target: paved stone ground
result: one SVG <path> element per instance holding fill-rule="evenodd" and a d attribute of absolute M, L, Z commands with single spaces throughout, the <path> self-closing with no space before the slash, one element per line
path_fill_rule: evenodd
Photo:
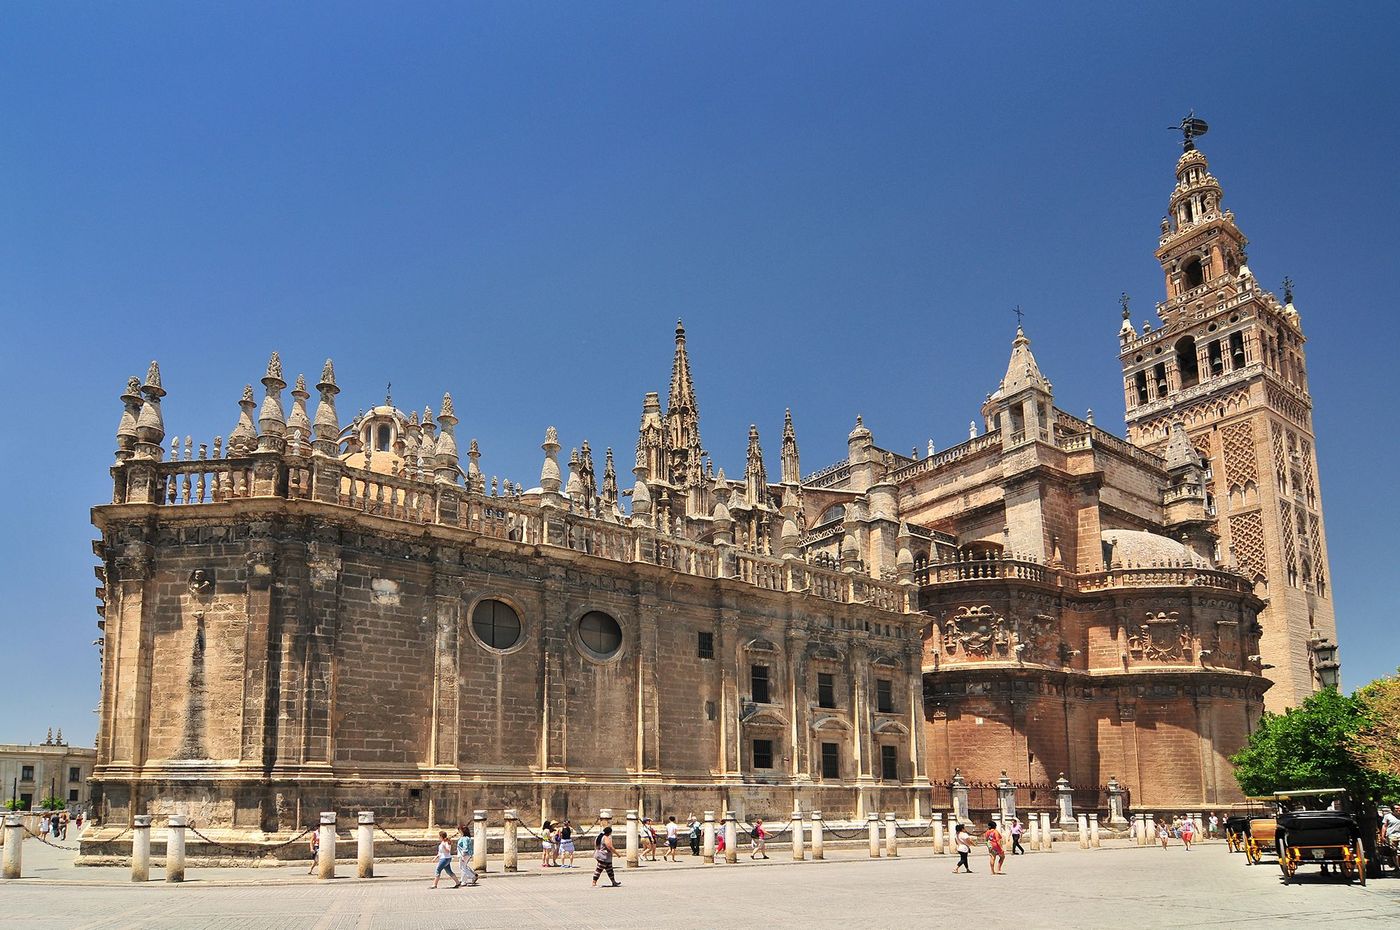
<path fill-rule="evenodd" d="M 894 928 L 956 925 L 1043 928 L 1287 927 L 1400 925 L 1400 879 L 1373 880 L 1366 888 L 1326 880 L 1314 870 L 1302 873 L 1303 883 L 1284 887 L 1275 866 L 1250 867 L 1217 842 L 1191 850 L 1118 845 L 1088 852 L 1069 847 L 1008 860 L 1007 876 L 990 876 L 984 854 L 974 857 L 974 875 L 951 875 L 952 860 L 905 848 L 898 860 L 871 861 L 862 850 L 828 851 L 829 861 L 797 863 L 788 860 L 706 867 L 682 854 L 680 865 L 650 864 L 639 870 L 618 869 L 623 887 L 590 889 L 591 861 L 581 856 L 579 869 L 487 874 L 477 888 L 429 890 L 430 862 L 382 863 L 382 878 L 317 882 L 300 868 L 192 870 L 185 885 L 130 884 L 125 869 L 77 869 L 66 854 L 29 840 L 25 846 L 25 880 L 0 884 L 0 923 L 8 930 L 115 930 L 121 928 L 200 930 L 369 930 L 459 928 L 698 928 L 748 926 L 783 928 Z M 340 874 L 353 874 L 353 864 L 341 863 Z"/>

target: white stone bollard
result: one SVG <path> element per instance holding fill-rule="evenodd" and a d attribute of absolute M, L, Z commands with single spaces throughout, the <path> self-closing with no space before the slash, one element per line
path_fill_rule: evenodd
<path fill-rule="evenodd" d="M 811 815 L 811 837 L 812 857 L 814 861 L 824 859 L 824 844 L 823 827 L 820 810 L 812 810 Z"/>
<path fill-rule="evenodd" d="M 1029 838 L 1029 848 L 1036 850 L 1040 849 L 1040 837 L 1039 818 L 1033 813 L 1028 814 Z"/>
<path fill-rule="evenodd" d="M 487 870 L 487 812 L 483 810 L 474 810 L 472 827 L 473 833 L 473 853 L 471 861 L 472 869 L 479 874 L 484 874 Z"/>
<path fill-rule="evenodd" d="M 625 865 L 629 868 L 639 867 L 641 863 L 640 858 L 640 827 L 637 809 L 629 809 L 626 814 L 626 832 Z"/>
<path fill-rule="evenodd" d="M 11 813 L 4 816 L 3 879 L 17 879 L 21 877 L 22 867 L 22 845 L 24 837 L 24 821 L 22 815 Z"/>
<path fill-rule="evenodd" d="M 1041 837 L 1041 849 L 1044 851 L 1053 851 L 1053 839 L 1051 831 L 1050 815 L 1047 811 L 1040 814 Z"/>
<path fill-rule="evenodd" d="M 132 836 L 132 848 L 131 865 L 133 882 L 145 882 L 149 880 L 150 860 L 150 839 L 151 815 L 135 815 L 133 819 Z"/>
<path fill-rule="evenodd" d="M 337 815 L 335 811 L 320 812 L 320 845 L 317 863 L 317 874 L 319 879 L 332 879 L 336 877 L 336 833 Z"/>
<path fill-rule="evenodd" d="M 792 857 L 794 861 L 805 861 L 805 853 L 804 821 L 801 809 L 796 807 L 792 813 L 791 827 L 792 835 Z"/>
<path fill-rule="evenodd" d="M 946 851 L 944 845 L 944 828 L 943 815 L 941 812 L 932 814 L 931 823 L 931 836 L 934 855 L 944 854 Z"/>
<path fill-rule="evenodd" d="M 185 815 L 169 815 L 167 829 L 165 868 L 165 882 L 175 883 L 184 881 L 186 866 L 186 834 L 187 820 Z"/>
<path fill-rule="evenodd" d="M 872 811 L 867 816 L 867 827 L 869 846 L 869 856 L 872 858 L 880 858 L 881 854 L 878 814 Z"/>
<path fill-rule="evenodd" d="M 1078 848 L 1085 849 L 1089 848 L 1088 824 L 1088 819 L 1087 815 L 1082 813 L 1077 815 L 1078 839 Z"/>
<path fill-rule="evenodd" d="M 737 862 L 738 848 L 738 831 L 736 817 L 734 811 L 725 811 L 724 818 L 725 861 L 731 864 Z"/>
<path fill-rule="evenodd" d="M 715 835 L 715 811 L 705 811 L 703 815 L 702 836 L 702 859 L 705 864 L 713 864 L 715 859 L 716 844 Z"/>
<path fill-rule="evenodd" d="M 1089 818 L 1089 828 L 1090 844 L 1092 848 L 1101 848 L 1101 839 L 1100 826 L 1097 815 Z"/>
<path fill-rule="evenodd" d="M 896 816 L 893 812 L 887 812 L 885 819 L 885 849 L 887 857 L 894 858 L 898 857 L 898 847 L 897 834 L 898 828 Z"/>
<path fill-rule="evenodd" d="M 518 811 L 514 809 L 506 809 L 504 813 L 503 856 L 503 872 L 518 872 Z"/>
<path fill-rule="evenodd" d="M 373 878 L 375 861 L 374 840 L 375 815 L 373 811 L 359 811 L 357 817 L 357 878 Z"/>

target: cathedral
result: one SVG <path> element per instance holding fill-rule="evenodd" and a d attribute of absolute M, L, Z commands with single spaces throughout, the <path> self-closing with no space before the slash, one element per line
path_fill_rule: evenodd
<path fill-rule="evenodd" d="M 103 660 L 95 794 L 102 820 L 114 833 L 136 813 L 189 813 L 208 828 L 270 844 L 327 810 L 373 810 L 381 824 L 437 829 L 481 809 L 589 819 L 601 808 L 638 808 L 652 815 L 732 810 L 742 818 L 818 808 L 833 820 L 887 811 L 914 820 L 948 808 L 950 783 L 1015 783 L 1023 809 L 1049 808 L 1056 783 L 1073 785 L 1078 808 L 1102 809 L 1108 784 L 1145 810 L 1222 808 L 1242 800 L 1228 763 L 1264 710 L 1289 707 L 1335 678 L 1335 634 L 1300 321 L 1287 289 L 1282 302 L 1252 277 L 1235 217 L 1188 133 L 1156 252 L 1167 283 L 1156 321 L 1134 326 L 1125 301 L 1119 340 L 1129 432 L 1125 440 L 1063 410 L 1020 327 L 964 442 L 920 455 L 887 450 L 857 417 L 843 461 L 803 475 L 793 417 L 786 417 L 774 482 L 756 429 L 750 427 L 746 461 L 729 476 L 707 456 L 684 327 L 677 324 L 669 392 L 644 394 L 630 481 L 583 440 L 566 455 L 555 427 L 544 429 L 537 485 L 486 480 L 476 439 L 461 444 L 452 397 L 419 412 L 383 403 L 343 425 L 329 359 L 313 389 L 298 375 L 287 400 L 282 360 L 273 353 L 257 396 L 245 387 L 233 431 L 206 442 L 166 435 L 158 365 L 122 393 L 111 502 L 95 507 Z"/>

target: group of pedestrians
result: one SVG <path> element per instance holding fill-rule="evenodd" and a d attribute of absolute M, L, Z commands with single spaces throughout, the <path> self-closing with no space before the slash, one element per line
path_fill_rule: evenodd
<path fill-rule="evenodd" d="M 1174 818 L 1169 822 L 1163 819 L 1157 819 L 1156 824 L 1157 835 L 1163 849 L 1168 849 L 1170 838 L 1178 837 L 1188 851 L 1196 837 L 1197 827 L 1193 818 L 1188 815 Z"/>
<path fill-rule="evenodd" d="M 459 835 L 454 845 L 445 831 L 439 831 L 439 841 L 437 849 L 437 863 L 432 888 L 436 889 L 444 873 L 455 882 L 453 887 L 474 886 L 479 883 L 478 876 L 471 863 L 474 853 L 474 840 L 467 825 L 461 825 L 459 829 Z M 462 874 L 461 879 L 453 872 L 452 865 L 454 857 L 459 861 Z"/>
<path fill-rule="evenodd" d="M 1005 874 L 1004 868 L 1006 855 L 1002 835 L 995 821 L 988 821 L 987 828 L 981 837 L 987 846 L 991 874 L 998 875 Z M 959 857 L 958 862 L 952 871 L 957 874 L 961 868 L 966 875 L 972 872 L 969 861 L 969 856 L 976 841 L 965 825 L 960 822 L 955 825 L 954 838 L 954 847 Z M 1020 832 L 1013 832 L 1013 851 L 1020 848 Z M 1013 818 L 1012 827 L 1013 831 L 1020 821 Z"/>
<path fill-rule="evenodd" d="M 67 810 L 43 814 L 40 820 L 40 834 L 41 839 L 66 840 L 70 822 L 70 816 Z M 80 812 L 75 821 L 76 829 L 81 833 L 82 825 L 82 816 Z"/>
<path fill-rule="evenodd" d="M 569 819 L 557 822 L 548 819 L 543 822 L 540 838 L 541 852 L 541 868 L 559 867 L 564 868 L 575 868 L 576 847 L 573 827 Z"/>

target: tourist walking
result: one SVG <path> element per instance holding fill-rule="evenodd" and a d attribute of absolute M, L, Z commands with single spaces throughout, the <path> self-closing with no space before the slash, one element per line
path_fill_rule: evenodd
<path fill-rule="evenodd" d="M 41 816 L 40 823 L 40 838 L 45 841 L 48 839 L 51 829 L 51 824 L 50 815 L 46 813 Z"/>
<path fill-rule="evenodd" d="M 751 860 L 756 858 L 769 859 L 766 853 L 766 842 L 768 835 L 762 820 L 758 818 L 751 833 Z"/>
<path fill-rule="evenodd" d="M 642 823 L 641 838 L 643 846 L 642 857 L 651 861 L 656 861 L 656 853 L 657 835 L 651 818 L 644 818 Z"/>
<path fill-rule="evenodd" d="M 613 867 L 613 859 L 615 852 L 612 836 L 612 826 L 603 827 L 595 842 L 596 847 L 595 856 L 596 865 L 591 887 L 596 887 L 601 874 L 606 873 L 613 887 L 618 886 L 622 883 L 616 880 Z"/>
<path fill-rule="evenodd" d="M 995 821 L 989 821 L 987 830 L 983 835 L 987 843 L 992 874 L 1004 874 L 1004 866 L 1005 854 L 1000 833 Z"/>
<path fill-rule="evenodd" d="M 571 822 L 566 818 L 560 827 L 557 835 L 558 843 L 557 860 L 567 859 L 566 863 L 560 860 L 561 867 L 568 868 L 574 868 L 575 846 Z"/>
<path fill-rule="evenodd" d="M 1180 835 L 1184 846 L 1189 851 L 1195 835 L 1195 825 L 1193 820 L 1189 815 L 1181 822 Z"/>
<path fill-rule="evenodd" d="M 703 829 L 701 824 L 692 813 L 689 820 L 689 844 L 693 858 L 701 855 L 701 844 L 703 836 Z"/>
<path fill-rule="evenodd" d="M 1157 834 L 1163 849 L 1166 850 L 1168 847 L 1171 832 L 1166 822 L 1162 820 L 1156 820 Z"/>
<path fill-rule="evenodd" d="M 1219 828 L 1219 819 L 1216 812 L 1211 812 L 1207 821 L 1206 828 L 1206 834 L 1207 838 L 1214 838 Z"/>
<path fill-rule="evenodd" d="M 679 837 L 678 833 L 679 829 L 674 816 L 669 816 L 666 826 L 666 844 L 667 848 L 662 860 L 668 858 L 673 862 L 678 861 L 677 856 L 678 843 Z"/>
<path fill-rule="evenodd" d="M 474 855 L 474 840 L 467 825 L 462 825 L 458 827 L 460 834 L 456 842 L 456 851 L 462 875 L 459 883 L 464 880 L 466 884 L 474 886 L 478 883 L 478 875 L 472 866 L 471 861 Z"/>
<path fill-rule="evenodd" d="M 1021 838 L 1024 828 L 1019 818 L 1013 817 L 1011 823 L 1010 831 L 1012 840 L 1012 855 L 1023 855 L 1025 852 L 1021 844 Z"/>
<path fill-rule="evenodd" d="M 309 841 L 309 845 L 311 864 L 307 874 L 314 874 L 317 868 L 320 846 L 320 831 L 318 827 L 312 827 Z"/>
<path fill-rule="evenodd" d="M 454 888 L 461 888 L 461 882 L 452 869 L 453 848 L 445 831 L 439 831 L 439 843 L 437 849 L 437 860 L 435 873 L 431 889 L 437 889 L 441 877 L 444 872 L 454 880 Z"/>
<path fill-rule="evenodd" d="M 969 859 L 971 848 L 971 839 L 963 823 L 957 823 L 955 830 L 954 843 L 959 859 L 953 870 L 955 875 L 961 867 L 966 873 L 971 874 Z"/>

